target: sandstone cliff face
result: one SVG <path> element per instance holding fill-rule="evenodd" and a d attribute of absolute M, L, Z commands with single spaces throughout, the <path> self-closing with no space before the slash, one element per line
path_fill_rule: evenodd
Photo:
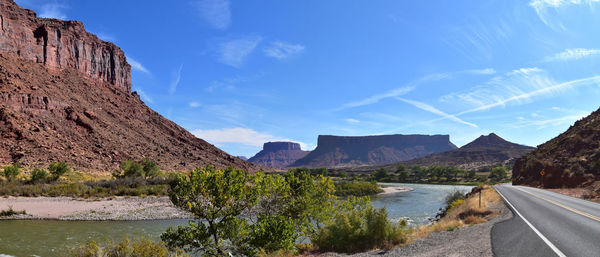
<path fill-rule="evenodd" d="M 295 162 L 292 166 L 298 167 L 302 166 L 309 167 L 347 167 L 369 165 L 378 165 L 408 160 L 428 155 L 434 153 L 455 149 L 457 147 L 450 142 L 448 135 L 393 135 L 371 136 L 348 137 L 338 136 L 320 135 L 318 139 L 318 147 L 305 157 Z"/>
<path fill-rule="evenodd" d="M 501 164 L 505 165 L 513 163 L 518 158 L 534 150 L 535 148 L 514 143 L 507 141 L 492 132 L 488 136 L 483 135 L 468 144 L 465 145 L 460 148 L 444 152 L 433 154 L 420 158 L 404 162 L 407 165 L 416 165 L 429 166 L 433 165 L 450 166 L 466 169 L 476 169 L 482 167 L 491 166 Z"/>
<path fill-rule="evenodd" d="M 72 68 L 89 77 L 101 81 L 108 82 L 116 88 L 128 94 L 131 90 L 131 67 L 126 61 L 125 55 L 121 49 L 112 43 L 103 41 L 94 35 L 86 32 L 82 23 L 77 21 L 66 21 L 51 19 L 36 18 L 35 12 L 20 7 L 11 0 L 0 0 L 0 52 L 8 56 L 20 58 L 43 64 L 49 69 L 56 70 L 67 68 Z"/>
<path fill-rule="evenodd" d="M 189 170 L 198 166 L 213 165 L 219 168 L 233 167 L 258 171 L 258 166 L 229 155 L 168 120 L 146 106 L 135 92 L 131 94 L 130 69 L 121 50 L 111 43 L 104 42 L 85 31 L 80 22 L 45 19 L 37 19 L 33 11 L 23 9 L 9 0 L 0 0 L 0 165 L 19 163 L 25 166 L 46 166 L 49 162 L 65 161 L 78 170 L 93 171 L 111 171 L 125 160 L 137 160 L 148 158 L 155 161 L 165 170 Z"/>
<path fill-rule="evenodd" d="M 310 152 L 301 150 L 300 144 L 291 142 L 268 142 L 264 144 L 263 149 L 254 156 L 247 161 L 263 166 L 274 168 L 283 168 L 287 167 L 292 164 L 296 161 L 306 156 Z"/>
<path fill-rule="evenodd" d="M 600 109 L 582 119 L 576 122 L 565 132 L 541 145 L 534 151 L 520 158 L 515 162 L 512 180 L 514 185 L 522 184 L 534 186 L 553 187 L 557 188 L 564 187 L 589 187 L 594 190 L 596 195 L 600 195 L 600 144 Z M 543 169 L 545 172 L 543 179 L 540 173 Z"/>

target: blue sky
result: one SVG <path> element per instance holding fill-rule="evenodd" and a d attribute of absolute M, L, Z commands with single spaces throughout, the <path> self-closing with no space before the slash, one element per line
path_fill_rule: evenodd
<path fill-rule="evenodd" d="M 314 149 L 318 134 L 347 135 L 406 134 L 449 134 L 453 143 L 462 146 L 480 135 L 494 132 L 510 141 L 535 146 L 557 136 L 577 120 L 598 109 L 600 96 L 600 0 L 473 0 L 469 1 L 423 0 L 418 1 L 280 0 L 118 1 L 62 1 L 18 0 L 19 5 L 35 10 L 41 16 L 84 21 L 87 30 L 121 46 L 133 67 L 133 87 L 150 107 L 200 137 L 235 155 L 253 156 L 266 141 L 289 140 L 300 142 L 305 149 Z"/>

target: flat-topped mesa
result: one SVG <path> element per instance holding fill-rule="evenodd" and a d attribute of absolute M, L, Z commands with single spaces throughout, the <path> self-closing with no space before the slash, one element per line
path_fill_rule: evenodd
<path fill-rule="evenodd" d="M 273 151 L 271 152 L 282 150 L 301 150 L 300 144 L 299 143 L 289 142 L 268 142 L 263 144 L 263 150 L 268 151 Z"/>
<path fill-rule="evenodd" d="M 301 150 L 300 144 L 292 142 L 268 142 L 263 144 L 263 149 L 254 156 L 247 160 L 250 162 L 261 165 L 267 167 L 282 169 L 292 164 L 305 156 L 310 152 Z"/>
<path fill-rule="evenodd" d="M 319 135 L 317 148 L 310 153 L 305 157 L 295 162 L 292 166 L 299 167 L 325 167 L 329 168 L 340 167 L 352 167 L 372 165 L 379 165 L 408 160 L 425 156 L 431 154 L 451 150 L 457 147 L 449 141 L 449 135 L 388 135 L 366 136 L 343 136 Z"/>
<path fill-rule="evenodd" d="M 124 52 L 117 46 L 112 43 L 100 40 L 97 36 L 87 32 L 81 22 L 75 21 L 66 21 L 54 19 L 38 18 L 34 11 L 22 8 L 15 4 L 13 0 L 0 0 L 0 7 L 3 11 L 0 15 L 0 54 L 21 58 L 43 64 L 51 70 L 57 70 L 67 68 L 72 68 L 93 79 L 110 83 L 116 88 L 127 93 L 131 93 L 131 67 L 127 62 Z"/>

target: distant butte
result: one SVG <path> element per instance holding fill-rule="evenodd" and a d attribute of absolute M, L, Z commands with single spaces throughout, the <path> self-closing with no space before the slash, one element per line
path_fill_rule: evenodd
<path fill-rule="evenodd" d="M 268 142 L 264 144 L 263 149 L 254 156 L 249 159 L 250 162 L 260 165 L 273 168 L 283 168 L 287 167 L 292 164 L 299 159 L 300 159 L 307 155 L 310 151 L 303 151 L 298 143 L 290 142 Z"/>
<path fill-rule="evenodd" d="M 342 136 L 320 135 L 318 138 L 318 144 L 316 148 L 305 157 L 295 162 L 292 166 L 297 167 L 352 167 L 370 165 L 378 165 L 398 162 L 421 157 L 431 154 L 455 149 L 457 147 L 449 141 L 449 135 L 388 135 L 366 136 Z"/>

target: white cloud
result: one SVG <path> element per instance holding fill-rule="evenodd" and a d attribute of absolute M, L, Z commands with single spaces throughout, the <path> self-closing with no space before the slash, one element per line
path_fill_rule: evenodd
<path fill-rule="evenodd" d="M 519 119 L 519 122 L 512 127 L 517 128 L 521 128 L 525 127 L 536 126 L 540 129 L 550 126 L 557 126 L 565 124 L 572 124 L 576 121 L 586 116 L 585 114 L 580 114 L 578 115 L 570 115 L 562 117 L 550 119 L 540 120 L 531 120 Z"/>
<path fill-rule="evenodd" d="M 231 17 L 230 2 L 227 0 L 202 0 L 197 2 L 197 6 L 200 16 L 209 24 L 214 28 L 219 29 L 224 29 L 228 28 L 231 23 Z"/>
<path fill-rule="evenodd" d="M 133 90 L 136 91 L 142 100 L 147 103 L 153 103 L 153 101 L 141 88 L 137 88 Z"/>
<path fill-rule="evenodd" d="M 333 110 L 336 111 L 378 103 L 380 101 L 384 99 L 396 97 L 404 95 L 414 90 L 419 85 L 431 82 L 449 79 L 456 75 L 466 74 L 477 75 L 491 75 L 496 73 L 495 69 L 488 68 L 484 69 L 476 69 L 466 70 L 451 72 L 447 72 L 431 74 L 420 78 L 409 83 L 403 87 L 393 89 L 383 93 L 371 96 L 361 100 L 347 103 Z"/>
<path fill-rule="evenodd" d="M 490 68 L 486 68 L 484 69 L 478 69 L 466 70 L 465 73 L 467 73 L 479 75 L 492 75 L 496 73 L 496 71 L 494 69 Z"/>
<path fill-rule="evenodd" d="M 463 92 L 449 94 L 441 97 L 442 102 L 457 103 L 472 106 L 481 107 L 501 102 L 514 96 L 523 95 L 527 92 L 532 92 L 536 90 L 547 88 L 553 85 L 557 84 L 545 71 L 535 68 L 523 68 L 511 71 L 504 74 L 493 77 L 483 84 L 468 89 Z M 524 97 L 515 100 L 525 101 L 529 99 Z"/>
<path fill-rule="evenodd" d="M 231 83 L 226 81 L 222 81 L 214 80 L 215 81 L 211 81 L 209 85 L 205 90 L 209 92 L 212 92 L 219 89 L 232 90 L 233 90 L 236 88 L 234 83 Z"/>
<path fill-rule="evenodd" d="M 65 15 L 64 9 L 69 8 L 66 5 L 58 3 L 49 3 L 47 4 L 43 4 L 40 8 L 38 15 L 38 17 L 47 18 L 52 18 L 66 20 L 67 18 L 66 13 Z"/>
<path fill-rule="evenodd" d="M 262 39 L 262 37 L 258 36 L 250 36 L 242 38 L 228 41 L 220 44 L 218 49 L 219 59 L 220 62 L 225 64 L 236 68 L 240 68 L 243 64 L 245 60 L 255 49 Z"/>
<path fill-rule="evenodd" d="M 560 28 L 565 31 L 564 25 L 558 21 L 553 20 L 549 16 L 556 13 L 554 12 L 549 12 L 548 9 L 557 10 L 568 6 L 583 5 L 581 4 L 591 5 L 594 3 L 600 3 L 600 0 L 532 0 L 529 4 L 536 12 L 541 21 L 551 28 Z"/>
<path fill-rule="evenodd" d="M 298 44 L 294 44 L 278 41 L 272 42 L 266 49 L 265 47 L 264 51 L 265 55 L 281 60 L 287 59 L 291 57 L 299 55 L 303 53 L 306 48 L 302 45 Z"/>
<path fill-rule="evenodd" d="M 458 118 L 454 115 L 448 114 L 432 106 L 422 102 L 411 100 L 406 99 L 399 97 L 396 98 L 401 101 L 409 104 L 414 106 L 415 107 L 423 110 L 440 116 L 446 119 L 450 120 L 466 125 L 477 128 L 479 127 L 476 124 L 470 123 Z"/>
<path fill-rule="evenodd" d="M 181 78 L 181 74 L 183 66 L 183 64 L 181 64 L 178 70 L 175 74 L 174 79 L 171 83 L 169 89 L 169 94 L 172 95 L 176 92 L 176 89 L 178 85 L 180 82 Z"/>
<path fill-rule="evenodd" d="M 600 55 L 600 49 L 590 49 L 580 48 L 577 48 L 573 49 L 567 49 L 564 51 L 556 54 L 552 56 L 549 56 L 543 59 L 546 62 L 559 61 L 563 61 L 576 60 L 584 58 L 589 57 Z"/>
<path fill-rule="evenodd" d="M 139 62 L 129 56 L 126 56 L 126 58 L 128 62 L 131 66 L 134 69 L 145 73 L 149 73 L 149 71 Z"/>
<path fill-rule="evenodd" d="M 360 121 L 356 119 L 350 118 L 345 119 L 346 122 L 351 123 L 360 123 Z"/>
<path fill-rule="evenodd" d="M 212 144 L 227 143 L 235 143 L 249 146 L 262 147 L 264 143 L 272 141 L 290 141 L 297 142 L 292 140 L 274 136 L 267 133 L 263 133 L 247 128 L 238 127 L 234 128 L 229 128 L 210 130 L 202 130 L 198 129 L 191 132 L 197 137 L 206 140 Z M 298 142 L 303 149 L 306 149 L 307 145 L 301 142 Z"/>
<path fill-rule="evenodd" d="M 189 105 L 190 107 L 195 108 L 199 107 L 202 105 L 198 102 L 192 101 L 194 102 L 190 102 Z"/>
<path fill-rule="evenodd" d="M 556 84 L 544 84 L 544 86 L 531 91 L 518 93 L 504 98 L 499 98 L 493 102 L 485 103 L 472 109 L 461 112 L 454 116 L 458 116 L 469 113 L 486 110 L 500 106 L 504 106 L 508 103 L 515 102 L 520 103 L 524 101 L 527 101 L 534 97 L 543 96 L 552 96 L 559 92 L 578 86 L 596 84 L 600 84 L 600 76 L 592 76 L 594 77 L 589 77 L 565 82 Z M 538 80 L 533 83 L 539 82 Z"/>
<path fill-rule="evenodd" d="M 336 110 L 340 110 L 362 106 L 373 104 L 379 102 L 379 101 L 384 99 L 398 96 L 403 95 L 411 91 L 416 87 L 413 86 L 408 86 L 404 87 L 393 89 L 387 92 L 369 97 L 358 101 L 347 103 L 336 109 Z"/>

